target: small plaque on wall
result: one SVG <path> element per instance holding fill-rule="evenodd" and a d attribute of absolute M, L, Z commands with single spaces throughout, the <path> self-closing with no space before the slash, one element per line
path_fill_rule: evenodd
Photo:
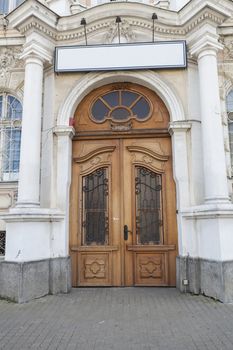
<path fill-rule="evenodd" d="M 101 45 L 79 46 L 72 46 L 56 47 L 55 52 L 55 72 L 68 72 L 118 70 L 156 69 L 186 68 L 187 64 L 186 53 L 186 42 L 182 40 L 178 41 L 164 41 L 149 43 L 120 44 L 116 45 Z"/>

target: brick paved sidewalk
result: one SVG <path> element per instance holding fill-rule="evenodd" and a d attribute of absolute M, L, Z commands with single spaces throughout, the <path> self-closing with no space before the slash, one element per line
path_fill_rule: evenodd
<path fill-rule="evenodd" d="M 181 295 L 176 289 L 154 288 L 82 288 L 73 290 L 69 295 L 48 296 L 25 304 L 15 304 L 0 300 L 0 349 L 15 349 L 19 350 L 36 349 L 50 350 L 54 349 L 103 350 L 186 350 L 201 349 L 218 350 L 233 349 L 233 305 L 225 305 L 202 296 Z"/>

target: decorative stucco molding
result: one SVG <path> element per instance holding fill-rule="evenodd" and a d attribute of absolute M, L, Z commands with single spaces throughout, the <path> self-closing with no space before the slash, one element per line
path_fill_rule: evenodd
<path fill-rule="evenodd" d="M 136 36 L 133 30 L 132 26 L 127 20 L 123 19 L 121 23 L 121 27 L 120 30 L 121 36 L 125 37 L 127 42 L 131 42 L 136 41 Z M 115 19 L 110 25 L 104 40 L 104 43 L 108 44 L 112 43 L 114 39 L 118 34 L 117 23 L 116 25 Z"/>
<path fill-rule="evenodd" d="M 22 48 L 16 47 L 11 47 L 7 46 L 9 47 L 4 47 L 0 48 L 0 68 L 1 66 L 0 75 L 1 79 L 7 79 L 9 75 L 11 70 L 15 68 L 23 68 L 24 62 L 20 59 L 20 55 L 22 52 Z"/>
<path fill-rule="evenodd" d="M 20 26 L 20 32 L 24 35 L 30 30 L 34 28 L 43 34 L 45 34 L 55 41 L 65 41 L 84 38 L 83 28 L 81 26 L 77 27 L 78 19 L 74 29 L 73 27 L 67 30 L 67 25 L 61 26 L 59 24 L 59 28 L 54 29 L 34 18 L 33 20 Z M 206 21 L 212 21 L 215 26 L 220 25 L 223 21 L 223 19 L 216 16 L 210 11 L 206 11 L 197 17 L 192 19 L 187 25 L 169 25 L 166 23 L 158 22 L 154 28 L 156 35 L 171 36 L 183 37 L 192 31 L 197 29 L 197 26 L 199 26 Z M 152 31 L 153 26 L 150 19 L 144 18 L 133 18 L 126 13 L 121 26 L 123 34 L 127 39 L 134 40 L 133 28 L 134 29 L 138 28 L 145 31 Z M 112 19 L 101 19 L 87 25 L 87 34 L 95 34 L 105 30 L 109 33 L 106 37 L 106 42 L 110 42 L 110 38 L 114 33 L 114 27 Z"/>
<path fill-rule="evenodd" d="M 77 13 L 72 16 L 60 17 L 37 1 L 33 0 L 28 0 L 17 9 L 7 16 L 11 27 L 18 29 L 22 35 L 25 35 L 33 29 L 42 34 L 51 40 L 65 42 L 70 41 L 72 42 L 84 39 L 84 32 L 82 27 L 80 21 L 84 13 Z M 138 4 L 127 2 L 121 2 L 120 8 L 118 3 L 111 2 L 102 5 L 89 8 L 85 10 L 85 16 L 87 23 L 87 34 L 91 36 L 105 32 L 110 33 L 105 36 L 105 42 L 110 42 L 115 32 L 113 24 L 113 19 L 116 15 L 120 15 L 122 19 L 121 27 L 123 34 L 129 42 L 135 40 L 135 34 L 138 29 L 142 32 L 147 35 L 152 31 L 153 24 L 151 18 L 151 14 L 156 10 L 154 6 L 138 3 Z M 156 12 L 158 16 L 154 28 L 156 36 L 166 38 L 171 37 L 180 39 L 195 31 L 205 23 L 209 24 L 215 28 L 219 26 L 231 16 L 231 12 L 229 8 L 229 4 L 224 0 L 224 4 L 228 4 L 223 10 L 223 6 L 215 1 L 211 6 L 207 0 L 202 1 L 194 0 L 197 6 L 187 6 L 179 12 L 173 12 L 157 7 Z M 73 6 L 79 6 L 76 1 L 72 1 Z"/>

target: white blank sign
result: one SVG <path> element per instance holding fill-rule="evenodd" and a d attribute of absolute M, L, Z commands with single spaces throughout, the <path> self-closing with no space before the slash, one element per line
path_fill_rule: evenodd
<path fill-rule="evenodd" d="M 145 69 L 148 68 L 164 69 L 169 68 L 186 68 L 186 45 L 185 41 L 164 41 L 166 42 L 143 43 L 111 45 L 85 46 L 78 46 L 56 47 L 55 56 L 55 72 L 86 71 L 115 70 Z"/>

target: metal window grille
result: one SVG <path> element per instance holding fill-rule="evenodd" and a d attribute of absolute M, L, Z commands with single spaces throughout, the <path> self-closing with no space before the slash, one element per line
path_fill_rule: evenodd
<path fill-rule="evenodd" d="M 4 256 L 5 255 L 5 251 L 6 237 L 6 232 L 4 231 L 0 231 L 0 256 Z"/>
<path fill-rule="evenodd" d="M 21 130 L 22 108 L 21 104 L 14 96 L 6 94 L 2 94 L 0 97 L 0 181 L 18 181 L 19 166 L 20 152 Z"/>

